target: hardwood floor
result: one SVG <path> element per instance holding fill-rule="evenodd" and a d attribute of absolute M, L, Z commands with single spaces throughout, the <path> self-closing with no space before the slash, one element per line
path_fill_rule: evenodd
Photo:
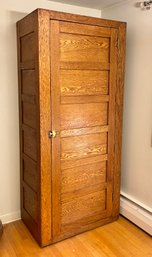
<path fill-rule="evenodd" d="M 0 241 L 0 257 L 152 257 L 152 238 L 127 220 L 122 217 L 120 217 L 118 221 L 79 235 L 56 244 L 41 249 L 37 244 L 25 226 L 21 221 L 17 221 L 4 226 L 4 232 L 2 237 Z"/>

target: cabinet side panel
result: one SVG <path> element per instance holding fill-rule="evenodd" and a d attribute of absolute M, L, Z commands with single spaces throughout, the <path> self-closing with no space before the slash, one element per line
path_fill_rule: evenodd
<path fill-rule="evenodd" d="M 19 86 L 19 102 L 20 124 L 20 154 L 21 176 L 21 215 L 24 222 L 27 226 L 37 241 L 40 242 L 40 231 L 39 192 L 40 194 L 39 185 L 39 147 L 39 117 L 38 94 L 37 76 L 36 67 L 36 36 L 35 27 L 36 11 L 23 19 L 17 23 L 17 31 L 18 53 L 18 64 Z"/>
<path fill-rule="evenodd" d="M 38 66 L 39 82 L 38 80 L 39 87 L 39 91 L 40 125 L 40 176 L 41 184 L 40 182 L 41 187 L 40 189 L 41 193 L 40 202 L 41 224 L 41 246 L 45 246 L 51 243 L 52 237 L 52 224 L 51 220 L 52 216 L 51 211 L 51 141 L 47 133 L 51 130 L 51 100 L 50 93 L 51 95 L 50 84 L 50 26 L 50 18 L 49 11 L 45 10 L 38 10 L 38 24 L 37 28 L 38 28 L 37 34 L 38 38 L 37 43 L 38 41 Z"/>
<path fill-rule="evenodd" d="M 124 84 L 125 66 L 125 62 L 126 42 L 126 25 L 125 23 L 121 23 L 119 27 L 118 40 L 118 56 L 117 77 L 116 98 L 115 117 L 116 115 L 115 122 L 115 144 L 114 169 L 114 174 L 113 203 L 113 218 L 115 219 L 117 218 L 119 214 L 120 202 L 120 177 L 121 171 L 120 173 L 121 168 L 121 164 L 122 144 L 122 126 L 123 108 L 123 104 Z"/>

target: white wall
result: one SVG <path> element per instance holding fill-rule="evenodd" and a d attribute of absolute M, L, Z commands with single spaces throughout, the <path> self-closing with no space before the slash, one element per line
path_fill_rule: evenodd
<path fill-rule="evenodd" d="M 124 100 L 124 113 L 123 136 L 123 148 L 122 171 L 122 193 L 134 201 L 145 207 L 148 210 L 152 210 L 152 11 L 143 11 L 139 8 L 135 7 L 136 1 L 126 1 L 126 3 L 102 10 L 102 16 L 103 18 L 127 21 L 128 25 L 127 40 L 127 49 L 126 72 L 126 78 Z"/>
<path fill-rule="evenodd" d="M 37 8 L 43 8 L 68 12 L 98 17 L 101 17 L 101 12 L 97 10 L 66 5 L 45 0 L 29 0 L 25 1 L 21 0 L 7 0 L 1 1 L 0 14 L 0 58 L 1 62 L 0 67 L 0 138 L 0 217 L 4 223 L 19 218 L 20 214 L 19 169 L 19 139 L 18 116 L 18 94 L 17 71 L 16 35 L 16 22 L 27 14 Z"/>

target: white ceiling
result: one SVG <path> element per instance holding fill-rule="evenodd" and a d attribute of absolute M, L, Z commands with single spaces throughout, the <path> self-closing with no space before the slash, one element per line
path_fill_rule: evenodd
<path fill-rule="evenodd" d="M 122 2 L 124 2 L 127 0 L 52 0 L 54 1 L 63 3 L 68 4 L 80 6 L 85 7 L 97 9 L 102 9 L 111 5 Z"/>

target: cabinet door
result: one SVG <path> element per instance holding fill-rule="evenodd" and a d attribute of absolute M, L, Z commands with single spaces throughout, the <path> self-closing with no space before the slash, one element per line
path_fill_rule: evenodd
<path fill-rule="evenodd" d="M 113 176 L 114 170 L 113 164 L 114 152 L 115 106 L 116 81 L 117 61 L 117 29 L 66 22 L 52 21 L 51 22 L 51 37 L 50 41 L 51 57 L 51 90 L 52 130 L 57 132 L 57 136 L 51 139 L 52 149 L 52 217 L 53 235 L 54 241 L 90 229 L 107 222 L 112 213 Z"/>

